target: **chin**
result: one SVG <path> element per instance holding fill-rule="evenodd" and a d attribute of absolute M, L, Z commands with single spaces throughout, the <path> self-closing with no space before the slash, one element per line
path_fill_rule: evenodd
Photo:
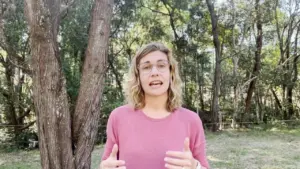
<path fill-rule="evenodd" d="M 165 95 L 167 95 L 167 90 L 163 90 L 165 91 L 147 91 L 146 94 L 150 96 L 154 96 L 157 97 Z"/>
<path fill-rule="evenodd" d="M 157 97 L 165 95 L 167 93 L 148 93 L 147 95 L 153 96 Z"/>

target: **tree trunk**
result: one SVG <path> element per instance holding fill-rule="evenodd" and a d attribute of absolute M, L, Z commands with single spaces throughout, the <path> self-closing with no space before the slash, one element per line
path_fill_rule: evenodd
<path fill-rule="evenodd" d="M 255 60 L 254 67 L 252 72 L 252 76 L 249 78 L 251 79 L 259 75 L 261 61 L 260 60 L 261 56 L 262 40 L 262 28 L 261 13 L 260 9 L 259 0 L 256 0 L 255 6 L 256 14 L 256 24 L 257 32 L 256 43 Z M 247 117 L 247 116 L 250 110 L 252 97 L 255 87 L 257 77 L 250 82 L 249 87 L 247 92 L 247 96 L 245 102 L 245 110 L 241 117 L 241 122 L 244 122 L 242 121 L 247 120 L 247 118 L 245 119 L 245 115 Z"/>
<path fill-rule="evenodd" d="M 201 62 L 199 63 L 200 58 L 199 55 L 196 59 L 196 65 L 197 63 L 196 71 L 196 75 L 197 81 L 196 79 L 198 86 L 198 92 L 200 103 L 200 110 L 204 111 L 205 108 L 204 103 L 203 95 L 204 95 L 203 91 L 203 87 L 204 83 L 203 82 L 203 78 L 200 78 L 200 74 L 200 72 L 202 76 L 201 77 L 203 77 L 203 63 Z M 200 69 L 199 65 L 200 66 L 201 64 L 201 71 Z"/>
<path fill-rule="evenodd" d="M 3 72 L 5 75 L 4 87 L 2 89 L 0 85 L 0 95 L 3 95 L 4 101 L 3 103 L 4 107 L 4 118 L 7 124 L 13 125 L 13 128 L 8 128 L 8 133 L 12 133 L 15 139 L 21 131 L 22 127 L 23 126 L 19 126 L 24 124 L 24 118 L 27 116 L 23 116 L 25 109 L 22 105 L 24 99 L 25 101 L 25 97 L 23 97 L 22 88 L 24 80 L 24 73 L 31 74 L 27 64 L 25 62 L 25 56 L 20 56 L 19 53 L 25 52 L 26 46 L 24 50 L 16 49 L 13 46 L 13 40 L 9 38 L 6 34 L 9 28 L 7 24 L 11 22 L 6 16 L 13 15 L 17 15 L 15 10 L 16 10 L 18 4 L 14 1 L 8 1 L 6 2 L 0 2 L 6 6 L 1 8 L 0 19 L 0 44 L 1 50 L 5 51 L 5 53 L 2 52 L 0 59 L 0 63 L 4 68 Z"/>
<path fill-rule="evenodd" d="M 115 60 L 117 56 L 117 54 L 114 54 L 113 50 L 113 46 L 111 46 L 110 51 L 111 55 L 110 53 L 108 60 L 109 67 L 112 71 L 112 73 L 113 73 L 115 77 L 115 81 L 117 85 L 118 92 L 120 97 L 122 96 L 122 90 L 123 92 L 122 84 L 122 80 L 120 76 L 120 74 L 117 68 L 116 69 L 114 65 L 116 64 L 117 66 L 118 62 L 117 64 Z"/>
<path fill-rule="evenodd" d="M 298 53 L 298 48 L 297 50 L 298 44 L 298 37 L 300 30 L 300 25 L 299 23 L 297 30 L 296 36 L 295 37 L 294 54 L 294 58 L 292 63 L 289 68 L 290 70 L 290 84 L 287 85 L 286 97 L 287 99 L 287 119 L 289 119 L 294 115 L 293 102 L 293 90 L 296 82 L 298 78 L 298 64 L 297 66 L 298 59 L 300 56 Z M 289 57 L 289 53 L 287 53 L 287 57 Z"/>
<path fill-rule="evenodd" d="M 210 13 L 212 27 L 213 37 L 213 41 L 215 49 L 215 69 L 213 87 L 213 98 L 211 108 L 212 115 L 213 121 L 214 125 L 213 123 L 211 130 L 215 132 L 218 128 L 218 124 L 217 126 L 218 121 L 219 105 L 219 94 L 220 84 L 221 64 L 220 45 L 220 41 L 218 37 L 218 24 L 217 17 L 215 12 L 214 5 L 211 1 L 212 0 L 206 0 L 207 5 Z"/>
<path fill-rule="evenodd" d="M 275 3 L 275 8 L 274 8 L 276 23 L 276 30 L 279 43 L 280 50 L 280 54 L 281 58 L 278 64 L 282 64 L 282 67 L 284 72 L 283 74 L 281 88 L 282 86 L 282 102 L 287 104 L 282 105 L 285 107 L 283 113 L 283 118 L 286 120 L 290 119 L 293 114 L 294 114 L 293 105 L 293 90 L 295 83 L 297 79 L 297 64 L 295 64 L 299 55 L 297 57 L 297 42 L 299 30 L 299 25 L 300 21 L 295 21 L 298 15 L 297 14 L 295 10 L 293 14 L 290 7 L 290 11 L 288 11 L 290 16 L 289 20 L 283 25 L 282 31 L 280 31 L 280 25 L 279 23 L 277 14 L 278 0 L 276 0 Z M 292 61 L 288 58 L 290 58 L 291 44 L 291 37 L 295 37 L 295 45 L 294 60 Z M 298 27 L 296 35 L 296 37 L 293 33 L 295 28 L 296 28 Z M 287 33 L 285 32 L 287 29 Z M 296 74 L 296 79 L 295 77 Z"/>
<path fill-rule="evenodd" d="M 259 91 L 260 90 L 256 89 L 255 94 L 255 103 L 256 107 L 255 105 L 256 111 L 256 122 L 259 123 L 260 123 L 261 119 L 260 116 L 261 118 L 261 111 L 260 98 Z"/>
<path fill-rule="evenodd" d="M 235 38 L 236 38 L 234 34 L 235 28 L 236 19 L 235 5 L 234 0 L 230 0 L 231 7 L 232 13 L 232 50 L 233 55 L 232 60 L 234 68 L 233 69 L 233 73 L 234 83 L 233 87 L 234 93 L 234 98 L 233 102 L 234 110 L 232 120 L 232 125 L 231 123 L 232 128 L 234 128 L 236 127 L 236 123 L 238 115 L 238 110 L 239 94 L 238 90 L 239 88 L 239 84 L 237 76 L 238 74 L 238 66 L 239 58 L 238 58 L 235 45 L 236 45 Z M 244 40 L 244 36 L 243 34 L 243 38 Z"/>
<path fill-rule="evenodd" d="M 287 90 L 287 97 L 288 107 L 288 111 L 287 115 L 289 120 L 294 114 L 293 103 L 293 89 L 297 80 L 298 76 L 298 67 L 297 65 L 298 59 L 300 56 L 300 54 L 298 54 L 298 48 L 297 50 L 298 44 L 297 45 L 298 40 L 298 36 L 300 31 L 300 23 L 297 28 L 297 32 L 295 38 L 294 53 L 294 57 L 293 61 L 291 65 L 291 84 L 288 85 Z"/>
<path fill-rule="evenodd" d="M 1 55 L 0 62 L 4 69 L 5 77 L 6 81 L 5 88 L 0 87 L 0 94 L 3 95 L 4 101 L 3 103 L 4 107 L 4 116 L 5 120 L 8 125 L 13 125 L 13 128 L 8 128 L 8 133 L 12 133 L 14 138 L 17 139 L 22 130 L 26 128 L 21 126 L 24 125 L 24 119 L 28 116 L 30 112 L 30 107 L 26 110 L 25 106 L 22 104 L 26 98 L 22 96 L 25 94 L 22 92 L 22 88 L 24 84 L 24 80 L 25 76 L 24 73 L 21 77 L 20 73 L 21 69 L 15 67 L 9 62 L 14 59 L 9 55 L 8 55 L 5 60 Z M 27 123 L 30 124 L 31 122 Z M 18 144 L 18 142 L 15 143 Z"/>
<path fill-rule="evenodd" d="M 105 73 L 107 69 L 107 64 L 108 46 L 110 31 L 110 25 L 112 14 L 113 0 L 96 0 L 92 10 L 92 20 L 89 32 L 89 38 L 85 61 L 83 69 L 78 98 L 77 100 L 75 112 L 73 120 L 73 134 L 74 144 L 76 148 L 75 155 L 75 160 L 76 168 L 84 168 L 86 169 L 90 168 L 91 154 L 95 142 L 98 129 L 98 125 L 100 114 L 100 103 L 104 86 Z"/>
<path fill-rule="evenodd" d="M 33 81 L 33 97 L 37 119 L 39 138 L 39 144 L 42 166 L 43 169 L 55 169 L 74 168 L 74 165 L 72 155 L 71 133 L 70 122 L 71 121 L 67 97 L 65 80 L 60 63 L 60 60 L 57 41 L 57 36 L 60 18 L 59 17 L 60 2 L 58 1 L 43 0 L 39 1 L 25 0 L 25 6 L 26 14 L 29 26 L 31 51 L 32 55 Z"/>
<path fill-rule="evenodd" d="M 65 5 L 61 4 L 61 0 L 41 0 L 39 1 L 25 0 L 25 13 L 29 27 L 33 74 L 33 97 L 37 119 L 41 160 L 43 169 L 84 169 L 90 168 L 91 158 L 91 154 L 95 140 L 100 112 L 99 104 L 103 87 L 103 79 L 106 68 L 106 64 L 108 38 L 110 33 L 110 22 L 112 14 L 112 8 L 113 4 L 112 0 L 95 0 L 93 6 L 91 24 L 89 32 L 89 40 L 81 79 L 81 83 L 74 116 L 72 120 L 69 110 L 69 106 L 66 89 L 66 81 L 62 69 L 59 53 L 57 38 L 61 14 L 60 12 L 65 11 Z"/>

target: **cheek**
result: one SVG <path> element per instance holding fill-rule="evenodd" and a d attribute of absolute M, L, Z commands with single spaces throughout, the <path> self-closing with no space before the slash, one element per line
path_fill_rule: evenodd
<path fill-rule="evenodd" d="M 140 82 L 143 89 L 144 88 L 146 87 L 148 83 L 146 78 L 143 76 L 138 77 L 140 78 Z"/>
<path fill-rule="evenodd" d="M 171 73 L 166 73 L 164 76 L 165 81 L 170 82 L 171 80 L 171 75 L 172 77 Z"/>

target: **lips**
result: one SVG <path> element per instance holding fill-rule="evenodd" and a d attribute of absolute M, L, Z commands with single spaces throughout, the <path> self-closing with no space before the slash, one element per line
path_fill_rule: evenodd
<path fill-rule="evenodd" d="M 158 80 L 154 80 L 156 81 L 152 81 L 148 84 L 151 86 L 155 86 L 164 84 L 163 83 L 163 82 Z"/>

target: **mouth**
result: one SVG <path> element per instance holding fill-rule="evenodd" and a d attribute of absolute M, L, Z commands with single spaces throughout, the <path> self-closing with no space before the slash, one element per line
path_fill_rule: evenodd
<path fill-rule="evenodd" d="M 164 83 L 162 81 L 156 80 L 157 81 L 153 81 L 149 83 L 149 86 L 152 87 L 158 87 L 162 85 Z"/>

